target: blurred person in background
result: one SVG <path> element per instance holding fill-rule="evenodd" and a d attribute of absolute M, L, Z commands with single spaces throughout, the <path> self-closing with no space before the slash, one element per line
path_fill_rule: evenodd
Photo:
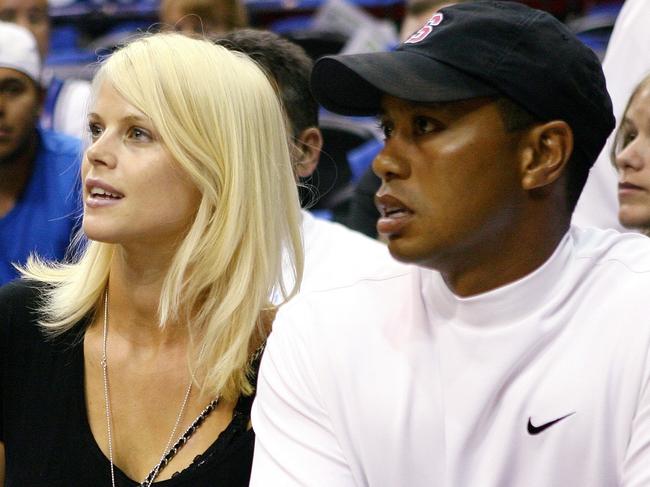
<path fill-rule="evenodd" d="M 41 113 L 41 124 L 43 128 L 82 138 L 86 131 L 85 117 L 90 93 L 90 83 L 85 80 L 71 78 L 64 80 L 58 78 L 46 69 L 43 73 L 43 83 L 47 88 Z M 50 30 L 50 20 L 47 0 L 0 0 L 0 20 L 18 24 L 30 31 L 35 37 L 42 62 L 45 63 L 49 52 Z"/>
<path fill-rule="evenodd" d="M 164 27 L 171 28 L 185 33 L 212 34 L 221 34 L 248 26 L 248 16 L 245 6 L 241 0 L 161 0 L 159 12 L 159 19 Z"/>
<path fill-rule="evenodd" d="M 603 63 L 603 70 L 606 77 L 608 90 L 611 96 L 615 116 L 619 122 L 632 92 L 643 77 L 650 73 L 650 57 L 647 50 L 650 45 L 650 3 L 646 0 L 626 0 L 616 20 Z M 624 226 L 618 217 L 619 207 L 617 197 L 617 175 L 611 164 L 611 150 L 614 138 L 612 134 L 591 170 L 586 184 L 574 213 L 572 222 L 577 225 L 632 231 Z"/>
<path fill-rule="evenodd" d="M 288 129 L 291 136 L 291 147 L 292 163 L 296 177 L 308 177 L 316 170 L 323 142 L 323 138 L 318 125 L 318 105 L 309 88 L 309 79 L 313 62 L 301 47 L 269 31 L 241 29 L 214 41 L 230 49 L 246 53 L 266 71 L 276 87 L 288 120 Z M 342 283 L 351 283 L 372 272 L 374 276 L 378 271 L 401 266 L 390 255 L 386 246 L 362 234 L 337 223 L 315 218 L 310 212 L 303 209 L 301 225 L 305 255 L 305 261 L 301 292 L 327 288 Z"/>
<path fill-rule="evenodd" d="M 19 275 L 12 264 L 24 264 L 31 253 L 36 253 L 46 259 L 63 259 L 81 212 L 81 202 L 77 180 L 81 150 L 79 139 L 41 129 L 38 122 L 45 92 L 41 85 L 41 63 L 35 39 L 29 31 L 16 24 L 0 22 L 0 285 Z"/>
<path fill-rule="evenodd" d="M 618 173 L 618 180 L 619 222 L 626 228 L 639 230 L 646 235 L 650 235 L 650 74 L 642 80 L 634 90 L 623 113 L 619 127 L 615 135 L 611 153 L 612 161 Z"/>

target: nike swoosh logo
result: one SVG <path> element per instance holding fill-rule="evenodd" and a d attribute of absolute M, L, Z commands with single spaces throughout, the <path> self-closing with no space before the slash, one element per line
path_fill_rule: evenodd
<path fill-rule="evenodd" d="M 566 415 L 546 423 L 538 426 L 532 425 L 530 416 L 527 425 L 527 430 L 530 435 L 535 435 L 539 434 L 550 427 L 568 417 L 576 413 L 573 412 Z"/>

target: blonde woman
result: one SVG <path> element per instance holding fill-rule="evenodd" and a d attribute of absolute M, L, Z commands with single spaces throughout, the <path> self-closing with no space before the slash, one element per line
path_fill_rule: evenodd
<path fill-rule="evenodd" d="M 639 230 L 646 235 L 650 235 L 650 74 L 637 85 L 631 95 L 616 133 L 611 153 L 612 161 L 618 172 L 618 179 L 619 221 L 626 228 Z"/>
<path fill-rule="evenodd" d="M 283 260 L 290 259 L 298 277 L 302 268 L 299 227 L 300 215 L 281 109 L 274 92 L 261 70 L 248 58 L 205 41 L 174 34 L 158 34 L 136 40 L 110 57 L 97 72 L 89 118 L 90 141 L 82 165 L 84 212 L 83 229 L 88 241 L 74 263 L 58 265 L 31 260 L 22 280 L 0 290 L 0 474 L 7 486 L 165 486 L 247 486 L 254 442 L 249 417 L 256 353 L 269 330 L 264 316 L 273 314 L 269 298 L 278 287 L 288 298 L 296 289 L 284 289 L 280 275 Z"/>

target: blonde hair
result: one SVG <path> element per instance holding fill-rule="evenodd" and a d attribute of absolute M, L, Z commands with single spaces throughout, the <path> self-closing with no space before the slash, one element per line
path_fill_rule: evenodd
<path fill-rule="evenodd" d="M 105 61 L 94 79 L 95 93 L 102 83 L 110 83 L 128 102 L 147 115 L 175 160 L 202 194 L 194 221 L 176 251 L 165 279 L 159 303 L 160 326 L 179 320 L 188 324 L 191 347 L 191 365 L 204 379 L 201 386 L 230 400 L 253 390 L 246 375 L 251 342 L 265 335 L 260 317 L 264 310 L 272 308 L 270 301 L 273 292 L 280 292 L 286 300 L 298 290 L 303 264 L 300 228 L 300 209 L 290 159 L 283 112 L 273 88 L 261 70 L 245 55 L 229 51 L 206 40 L 192 39 L 180 34 L 166 33 L 147 36 L 130 43 Z M 116 245 L 91 241 L 84 247 L 75 263 L 52 265 L 33 259 L 29 261 L 23 276 L 46 283 L 43 326 L 56 334 L 71 329 L 87 315 L 97 310 L 108 282 L 110 264 Z M 296 282 L 289 291 L 284 284 L 282 268 L 288 262 L 294 273 L 285 282 Z"/>
<path fill-rule="evenodd" d="M 229 31 L 248 26 L 248 14 L 244 4 L 241 0 L 162 0 L 159 9 L 162 18 L 170 8 L 173 2 L 175 7 L 180 7 L 180 11 L 185 15 L 196 15 L 201 21 L 205 29 L 206 33 L 220 26 Z"/>

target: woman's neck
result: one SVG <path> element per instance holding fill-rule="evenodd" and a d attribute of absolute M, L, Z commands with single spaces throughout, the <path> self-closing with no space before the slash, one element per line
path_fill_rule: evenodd
<path fill-rule="evenodd" d="M 169 255 L 156 256 L 151 252 L 139 253 L 129 252 L 120 246 L 114 255 L 110 270 L 108 294 L 109 298 L 109 318 L 111 330 L 135 345 L 145 345 L 149 347 L 157 347 L 186 338 L 186 329 L 174 323 L 166 323 L 164 328 L 160 326 L 159 307 L 161 292 L 171 259 Z"/>

